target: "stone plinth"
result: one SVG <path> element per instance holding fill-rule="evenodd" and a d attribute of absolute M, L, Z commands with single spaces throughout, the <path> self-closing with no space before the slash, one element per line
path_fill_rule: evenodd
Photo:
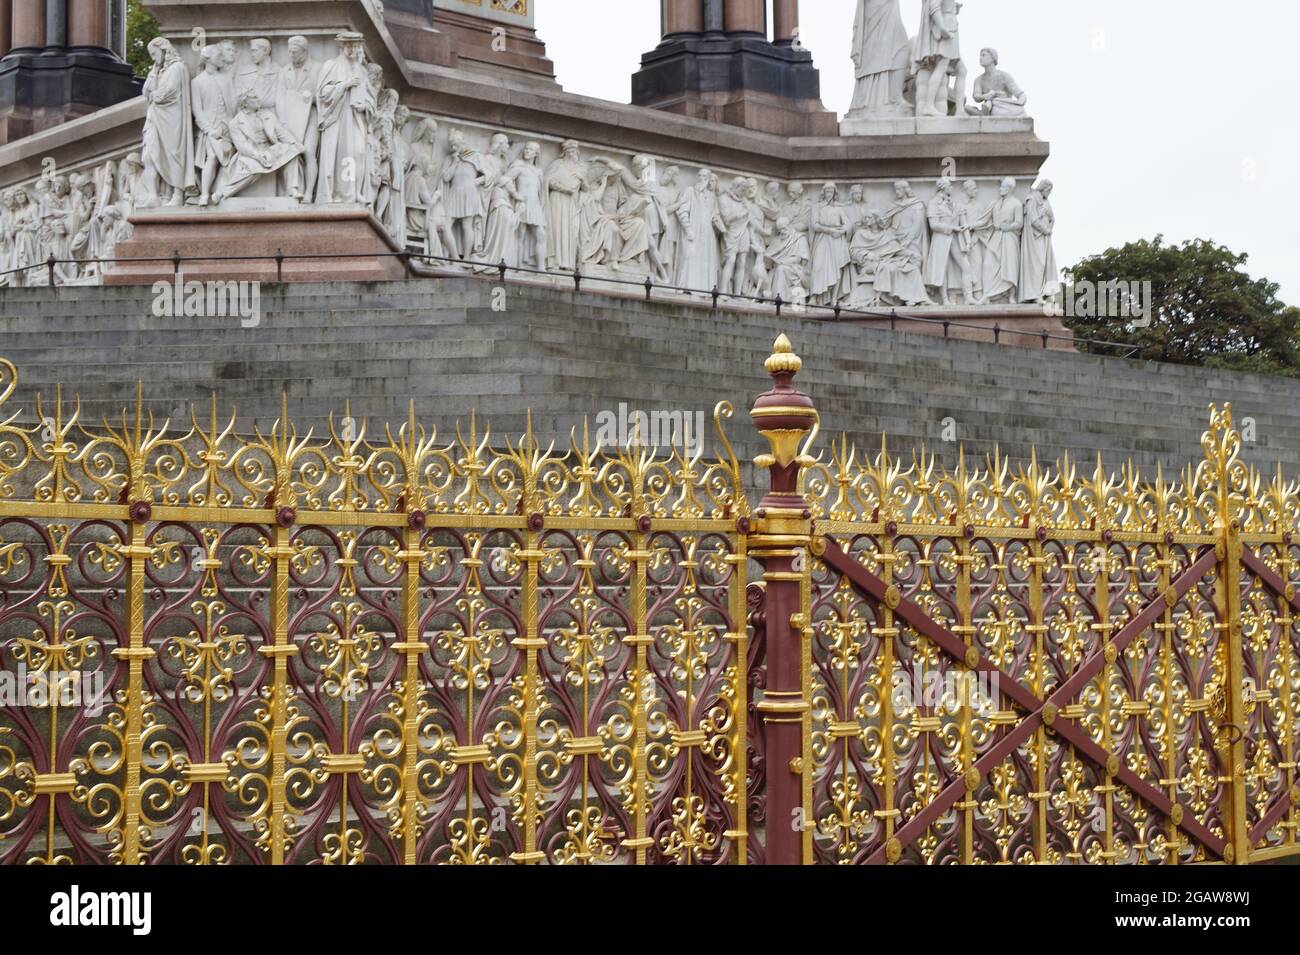
<path fill-rule="evenodd" d="M 854 117 L 851 112 L 839 125 L 840 136 L 968 135 L 975 134 L 1034 134 L 1034 121 L 1031 117 L 976 116 L 870 118 Z"/>
<path fill-rule="evenodd" d="M 91 49 L 75 49 L 11 54 L 0 61 L 0 143 L 12 142 L 137 96 L 143 82 L 132 75 L 130 67 L 107 51 Z"/>
<path fill-rule="evenodd" d="M 186 281 L 226 280 L 303 282 L 328 280 L 377 281 L 401 279 L 408 273 L 403 259 L 389 254 L 402 252 L 367 208 L 341 206 L 301 206 L 294 210 L 235 209 L 230 211 L 205 211 L 192 208 L 152 209 L 132 215 L 133 237 L 117 246 L 116 259 L 162 259 L 158 261 L 119 262 L 105 271 L 105 285 L 149 284 L 174 277 L 172 257 L 177 251 L 185 259 L 182 268 Z M 284 259 L 282 271 L 277 273 L 276 251 L 289 255 L 330 256 L 317 259 Z M 221 262 L 223 256 L 257 257 Z"/>
<path fill-rule="evenodd" d="M 998 344 L 1024 348 L 1044 348 L 1057 351 L 1077 351 L 1073 334 L 1062 322 L 1060 317 L 1048 314 L 1044 306 L 1028 305 L 954 306 L 913 309 L 901 308 L 890 313 L 890 309 L 874 309 L 881 317 L 846 316 L 843 321 L 874 328 L 885 328 L 908 333 L 946 337 L 951 339 Z M 1049 337 L 1045 343 L 1042 337 L 1045 332 Z"/>
<path fill-rule="evenodd" d="M 807 50 L 773 44 L 760 37 L 741 36 L 668 38 L 659 47 L 643 56 L 641 68 L 632 78 L 632 104 L 685 116 L 785 136 L 834 136 L 837 118 L 821 104 L 819 74 Z"/>

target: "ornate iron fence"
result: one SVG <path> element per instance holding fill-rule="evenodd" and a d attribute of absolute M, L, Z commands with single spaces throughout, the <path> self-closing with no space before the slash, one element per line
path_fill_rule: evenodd
<path fill-rule="evenodd" d="M 801 362 L 783 336 L 767 366 L 776 383 L 750 410 L 772 451 L 756 460 L 771 486 L 753 508 L 723 427 L 730 405 L 714 411 L 721 456 L 597 448 L 585 436 L 561 454 L 533 437 L 497 441 L 474 421 L 443 443 L 415 420 L 368 438 L 366 424 L 340 419 L 319 439 L 296 433 L 285 408 L 270 433 L 245 435 L 213 407 L 181 434 L 135 410 L 115 424 L 83 429 L 76 406 L 38 404 L 32 428 L 0 416 L 0 861 L 12 863 L 1060 863 L 1254 862 L 1300 853 L 1296 731 L 1300 704 L 1300 645 L 1297 641 L 1300 491 L 1280 474 L 1267 481 L 1241 463 L 1229 409 L 1213 412 L 1203 461 L 1171 480 L 1038 461 L 941 471 L 923 450 L 901 463 L 884 447 L 866 460 L 841 441 L 814 457 L 820 424 L 812 400 L 793 387 Z M 0 408 L 17 388 L 14 366 L 0 362 Z"/>

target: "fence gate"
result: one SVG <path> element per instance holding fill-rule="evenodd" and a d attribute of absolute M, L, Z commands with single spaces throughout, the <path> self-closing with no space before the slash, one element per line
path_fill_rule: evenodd
<path fill-rule="evenodd" d="M 145 416 L 142 399 L 115 424 L 83 429 L 76 404 L 37 402 L 31 428 L 0 414 L 0 861 L 11 863 L 663 863 L 1247 863 L 1300 854 L 1296 730 L 1300 709 L 1299 490 L 1280 473 L 1267 479 L 1242 464 L 1229 408 L 1213 409 L 1202 461 L 1177 475 L 1108 474 L 1099 462 L 937 464 L 926 452 L 861 454 L 842 440 L 820 449 L 817 409 L 793 384 L 802 363 L 783 335 L 766 365 L 775 382 L 750 411 L 771 449 L 754 462 L 769 486 L 753 505 L 723 427 L 732 406 L 715 409 L 719 455 L 594 447 L 584 434 L 561 453 L 534 438 L 498 439 L 474 420 L 444 440 L 415 421 L 378 433 L 346 417 L 320 437 L 296 432 L 285 409 L 269 434 L 246 435 L 214 405 L 180 430 Z M 17 372 L 0 361 L 0 405 L 11 412 Z"/>

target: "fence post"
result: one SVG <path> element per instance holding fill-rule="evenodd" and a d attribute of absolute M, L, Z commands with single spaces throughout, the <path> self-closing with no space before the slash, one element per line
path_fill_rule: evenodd
<path fill-rule="evenodd" d="M 780 335 L 765 366 L 776 385 L 757 399 L 750 413 L 757 430 L 768 441 L 772 452 L 755 458 L 756 467 L 769 471 L 769 490 L 758 505 L 749 545 L 750 555 L 764 566 L 767 672 L 767 687 L 756 707 L 762 718 L 767 768 L 767 865 L 794 865 L 811 861 L 811 806 L 805 800 L 805 780 L 811 778 L 809 735 L 810 705 L 805 688 L 805 643 L 810 637 L 807 584 L 812 525 L 810 511 L 802 492 L 801 473 L 806 464 L 801 448 L 817 426 L 818 415 L 811 399 L 793 387 L 792 380 L 803 365 L 785 335 Z"/>
<path fill-rule="evenodd" d="M 126 583 L 127 646 L 114 651 L 115 657 L 126 661 L 127 673 L 125 700 L 123 834 L 122 862 L 127 865 L 140 865 L 143 859 L 140 837 L 142 804 L 140 790 L 143 756 L 144 662 L 154 654 L 145 644 L 145 609 L 146 565 L 153 553 L 145 538 L 152 509 L 147 501 L 137 501 L 131 504 L 128 529 L 129 539 L 122 551 L 127 560 Z"/>
<path fill-rule="evenodd" d="M 1232 407 L 1229 403 L 1221 412 L 1213 408 L 1209 444 L 1203 439 L 1213 471 L 1216 499 L 1215 529 L 1217 566 L 1214 599 L 1220 622 L 1220 640 L 1226 642 L 1225 665 L 1220 676 L 1224 684 L 1205 688 L 1222 695 L 1210 711 L 1217 719 L 1227 776 L 1224 780 L 1228 797 L 1228 810 L 1222 817 L 1227 843 L 1223 861 L 1229 864 L 1248 864 L 1250 851 L 1247 816 L 1246 765 L 1245 744 L 1250 716 L 1246 711 L 1243 692 L 1244 672 L 1244 653 L 1241 612 L 1241 503 L 1237 496 L 1246 487 L 1246 472 L 1238 457 L 1240 436 L 1233 426 Z"/>

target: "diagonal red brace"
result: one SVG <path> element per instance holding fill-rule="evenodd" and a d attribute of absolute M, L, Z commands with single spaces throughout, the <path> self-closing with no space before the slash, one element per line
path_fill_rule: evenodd
<path fill-rule="evenodd" d="M 1043 709 L 1050 704 L 1058 710 L 1081 692 L 1100 673 L 1105 663 L 1104 651 L 1094 654 L 1044 701 L 1029 688 L 994 665 L 985 655 L 980 654 L 974 670 L 997 675 L 1000 691 L 1027 712 L 1027 716 L 973 764 L 982 777 L 1007 758 L 1043 725 Z M 903 598 L 894 610 L 894 614 L 953 658 L 965 662 L 968 648 L 964 641 L 933 620 L 919 605 Z M 823 561 L 850 581 L 857 590 L 878 605 L 886 599 L 887 585 L 857 562 L 834 541 L 827 538 Z M 966 793 L 965 779 L 954 780 L 936 798 L 898 830 L 895 836 L 904 847 L 920 836 Z M 1169 606 L 1163 593 L 1134 616 L 1110 642 L 1121 652 L 1160 617 Z M 1110 755 L 1073 721 L 1058 718 L 1051 728 L 1088 759 L 1104 768 Z M 1114 778 L 1166 817 L 1173 811 L 1173 804 L 1167 795 L 1122 765 Z M 1217 562 L 1213 549 L 1208 549 L 1171 582 L 1170 588 L 1179 599 L 1195 586 Z M 1186 813 L 1178 827 L 1217 856 L 1221 856 L 1227 842 Z M 882 846 L 868 857 L 868 864 L 884 864 L 886 848 Z"/>

